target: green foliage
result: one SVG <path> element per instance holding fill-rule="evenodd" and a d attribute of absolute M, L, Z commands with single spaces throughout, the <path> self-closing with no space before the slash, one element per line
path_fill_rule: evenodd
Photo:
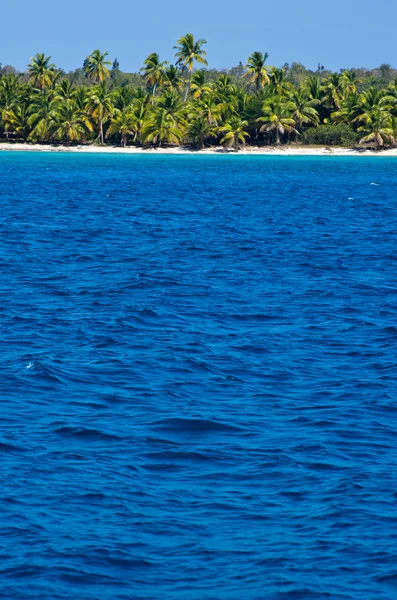
<path fill-rule="evenodd" d="M 108 78 L 110 74 L 109 67 L 112 63 L 105 58 L 108 56 L 108 52 L 102 53 L 99 49 L 92 51 L 92 54 L 87 57 L 84 63 L 84 70 L 88 78 L 93 80 L 95 83 L 99 84 L 103 82 Z"/>
<path fill-rule="evenodd" d="M 186 143 L 200 150 L 207 144 L 222 144 L 237 151 L 244 143 L 259 144 L 284 144 L 292 141 L 310 144 L 352 146 L 358 144 L 375 149 L 380 149 L 394 144 L 397 137 L 397 72 L 387 63 L 374 70 L 352 69 L 333 73 L 320 64 L 316 71 L 307 70 L 301 63 L 284 64 L 282 68 L 267 65 L 268 55 L 259 51 L 253 52 L 246 60 L 229 70 L 207 69 L 206 42 L 189 33 L 178 39 L 175 48 L 175 65 L 162 61 L 155 51 L 146 58 L 140 73 L 121 72 L 118 59 L 108 60 L 108 53 L 95 50 L 85 59 L 83 67 L 67 73 L 56 67 L 45 54 L 37 54 L 31 60 L 25 73 L 18 73 L 10 66 L 0 67 L 0 138 L 45 143 L 96 143 L 135 144 L 158 146 Z"/>
<path fill-rule="evenodd" d="M 168 64 L 168 61 L 161 62 L 158 53 L 152 53 L 145 59 L 144 64 L 143 73 L 146 79 L 146 84 L 148 88 L 152 90 L 152 95 L 155 96 L 156 90 L 159 87 L 163 85 L 166 79 L 166 68 Z"/>
<path fill-rule="evenodd" d="M 204 117 L 200 116 L 195 118 L 189 124 L 186 136 L 187 141 L 198 149 L 204 148 L 205 143 L 210 137 L 215 137 L 217 132 L 216 128 L 211 125 Z"/>
<path fill-rule="evenodd" d="M 143 139 L 146 144 L 152 144 L 156 146 L 161 146 L 165 144 L 175 145 L 179 144 L 183 136 L 181 129 L 177 127 L 177 124 L 172 114 L 171 114 L 164 108 L 156 108 L 151 114 L 144 127 L 143 132 Z"/>
<path fill-rule="evenodd" d="M 342 146 L 347 147 L 357 145 L 360 136 L 347 124 L 334 125 L 326 124 L 315 128 L 311 128 L 304 131 L 300 139 L 300 142 L 312 145 L 335 146 Z"/>
<path fill-rule="evenodd" d="M 206 59 L 206 51 L 202 48 L 207 42 L 203 39 L 195 40 L 193 34 L 189 33 L 178 39 L 176 46 L 174 48 L 176 51 L 175 58 L 176 56 L 176 65 L 182 65 L 189 73 L 184 99 L 186 102 L 190 89 L 190 85 L 193 67 L 196 62 L 203 65 L 207 65 L 208 63 Z"/>
<path fill-rule="evenodd" d="M 246 68 L 246 75 L 250 77 L 250 82 L 254 84 L 257 91 L 258 91 L 266 84 L 270 84 L 269 69 L 265 64 L 268 58 L 268 53 L 263 53 L 259 51 L 256 51 L 248 58 Z"/>
<path fill-rule="evenodd" d="M 43 54 L 38 53 L 35 57 L 32 58 L 28 66 L 29 79 L 36 87 L 42 90 L 50 86 L 54 80 L 56 71 L 54 64 L 50 63 L 51 57 L 48 57 Z"/>
<path fill-rule="evenodd" d="M 224 134 L 221 140 L 221 144 L 225 145 L 226 147 L 233 148 L 236 150 L 238 150 L 240 146 L 245 144 L 245 139 L 249 137 L 249 135 L 246 129 L 249 123 L 237 116 L 232 116 L 228 122 L 224 126 L 219 129 Z"/>
<path fill-rule="evenodd" d="M 136 133 L 136 120 L 134 114 L 130 108 L 125 108 L 121 109 L 115 109 L 113 113 L 111 120 L 110 125 L 107 131 L 107 137 L 111 136 L 114 134 L 120 134 L 121 138 L 121 145 L 125 147 L 127 144 L 128 135 L 132 135 Z"/>

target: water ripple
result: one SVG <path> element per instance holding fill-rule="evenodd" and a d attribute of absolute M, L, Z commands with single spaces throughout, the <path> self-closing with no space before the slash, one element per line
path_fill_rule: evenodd
<path fill-rule="evenodd" d="M 394 600 L 396 596 L 397 450 L 397 375 L 396 174 L 395 159 L 214 156 L 117 156 L 50 153 L 0 153 L 0 284 L 3 300 L 0 310 L 0 427 L 0 596 L 6 600 L 125 600 L 129 599 L 314 600 Z"/>

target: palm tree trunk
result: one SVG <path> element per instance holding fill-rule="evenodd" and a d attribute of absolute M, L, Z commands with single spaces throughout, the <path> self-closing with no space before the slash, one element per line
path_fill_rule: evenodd
<path fill-rule="evenodd" d="M 279 137 L 279 131 L 277 127 L 276 130 L 276 145 L 279 145 L 280 144 Z"/>
<path fill-rule="evenodd" d="M 100 118 L 100 131 L 101 143 L 102 147 L 104 144 L 104 140 L 103 123 L 102 118 Z"/>
<path fill-rule="evenodd" d="M 187 100 L 188 95 L 190 90 L 191 81 L 192 71 L 189 71 L 188 83 L 187 84 L 184 97 L 184 102 L 188 101 Z"/>

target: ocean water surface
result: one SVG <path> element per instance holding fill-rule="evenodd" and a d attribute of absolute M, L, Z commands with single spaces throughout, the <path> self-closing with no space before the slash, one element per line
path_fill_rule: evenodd
<path fill-rule="evenodd" d="M 4 152 L 0 154 L 0 571 L 1 600 L 266 599 L 395 600 L 397 591 L 397 160 L 388 158 L 90 155 Z"/>

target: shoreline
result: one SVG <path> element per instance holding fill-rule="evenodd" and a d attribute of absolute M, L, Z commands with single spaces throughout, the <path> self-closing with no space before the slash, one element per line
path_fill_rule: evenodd
<path fill-rule="evenodd" d="M 29 144 L 24 143 L 0 143 L 0 151 L 62 152 L 81 153 L 137 154 L 160 155 L 223 155 L 244 156 L 251 155 L 284 156 L 348 156 L 397 157 L 397 148 L 388 149 L 377 152 L 367 149 L 360 150 L 341 147 L 306 146 L 294 147 L 288 146 L 278 147 L 263 147 L 247 146 L 236 152 L 219 147 L 206 148 L 202 150 L 192 150 L 185 147 L 157 148 L 148 148 L 144 149 L 140 147 L 100 146 L 89 145 L 75 146 Z"/>

